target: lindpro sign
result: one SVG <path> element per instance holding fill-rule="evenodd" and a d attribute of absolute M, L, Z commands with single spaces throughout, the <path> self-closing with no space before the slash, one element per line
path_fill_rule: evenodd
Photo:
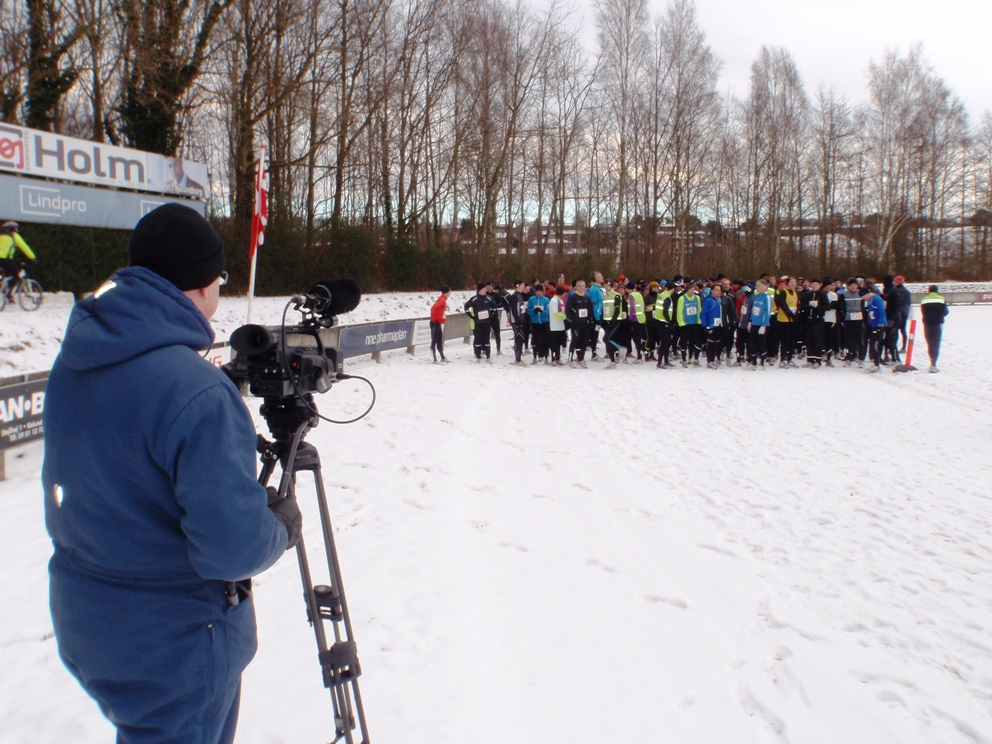
<path fill-rule="evenodd" d="M 206 165 L 186 160 L 84 140 L 22 127 L 0 124 L 0 170 L 35 176 L 95 185 L 139 190 L 203 199 L 207 196 L 208 174 Z"/>
<path fill-rule="evenodd" d="M 182 203 L 205 216 L 205 206 L 203 202 L 163 195 L 145 194 L 75 185 L 17 177 L 0 173 L 0 215 L 5 219 L 27 222 L 76 225 L 101 228 L 130 229 L 149 211 L 168 202 Z"/>

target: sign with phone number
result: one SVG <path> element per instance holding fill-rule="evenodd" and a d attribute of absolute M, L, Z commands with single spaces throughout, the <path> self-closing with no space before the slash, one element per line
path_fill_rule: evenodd
<path fill-rule="evenodd" d="M 47 378 L 0 388 L 0 451 L 38 439 L 42 439 L 44 434 L 42 420 Z"/>

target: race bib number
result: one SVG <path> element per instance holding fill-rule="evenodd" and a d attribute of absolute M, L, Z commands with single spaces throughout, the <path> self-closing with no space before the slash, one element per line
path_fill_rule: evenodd
<path fill-rule="evenodd" d="M 697 307 L 694 305 L 686 306 L 685 311 L 686 316 L 691 317 L 697 315 Z"/>
<path fill-rule="evenodd" d="M 813 300 L 809 302 L 809 307 L 810 307 L 814 308 L 818 306 L 818 301 L 814 300 Z"/>
<path fill-rule="evenodd" d="M 487 310 L 482 310 L 484 311 L 480 311 L 479 316 L 478 315 L 479 320 L 485 320 L 489 318 L 489 311 Z"/>
<path fill-rule="evenodd" d="M 752 310 L 752 315 L 756 317 L 760 316 L 761 312 L 760 308 L 758 306 L 754 306 Z"/>
<path fill-rule="evenodd" d="M 527 310 L 527 303 L 526 303 L 520 302 L 522 303 L 518 303 L 518 314 L 521 315 L 525 314 Z"/>
<path fill-rule="evenodd" d="M 861 321 L 863 318 L 863 314 L 860 312 L 855 312 L 853 313 L 849 313 L 847 317 L 850 320 L 857 321 Z"/>
<path fill-rule="evenodd" d="M 578 310 L 578 317 L 581 318 L 587 318 L 588 314 L 588 310 L 583 308 Z"/>
<path fill-rule="evenodd" d="M 717 327 L 722 325 L 722 318 L 720 317 L 716 317 L 713 322 L 714 327 Z"/>

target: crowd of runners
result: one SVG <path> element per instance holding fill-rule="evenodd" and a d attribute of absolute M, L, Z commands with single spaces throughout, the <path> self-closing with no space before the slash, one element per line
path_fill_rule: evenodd
<path fill-rule="evenodd" d="M 876 372 L 886 364 L 898 364 L 906 348 L 911 296 L 902 276 L 885 276 L 880 285 L 872 278 L 858 276 L 845 280 L 763 275 L 753 282 L 719 276 L 703 279 L 677 275 L 671 280 L 606 279 L 595 271 L 590 282 L 578 278 L 568 283 L 562 274 L 554 281 L 516 281 L 512 293 L 491 282 L 478 284 L 476 293 L 463 306 L 471 321 L 475 358 L 491 360 L 491 339 L 495 339 L 497 355 L 501 354 L 502 313 L 513 332 L 514 364 L 537 364 L 587 368 L 587 354 L 592 361 L 609 361 L 605 369 L 616 369 L 620 364 L 653 362 L 658 369 L 703 366 L 715 370 L 723 365 L 757 371 L 776 365 L 780 368 L 854 366 Z M 921 305 L 932 372 L 937 372 L 941 328 L 948 306 L 933 284 Z M 444 362 L 442 328 L 449 290 L 446 286 L 431 311 L 434 361 Z"/>

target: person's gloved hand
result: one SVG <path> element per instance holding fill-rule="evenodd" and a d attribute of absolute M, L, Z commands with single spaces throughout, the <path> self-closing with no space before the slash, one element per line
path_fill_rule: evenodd
<path fill-rule="evenodd" d="M 281 498 L 276 488 L 269 485 L 266 489 L 268 496 L 268 506 L 273 513 L 286 527 L 288 534 L 287 550 L 296 546 L 300 539 L 302 530 L 302 515 L 295 498 Z"/>

